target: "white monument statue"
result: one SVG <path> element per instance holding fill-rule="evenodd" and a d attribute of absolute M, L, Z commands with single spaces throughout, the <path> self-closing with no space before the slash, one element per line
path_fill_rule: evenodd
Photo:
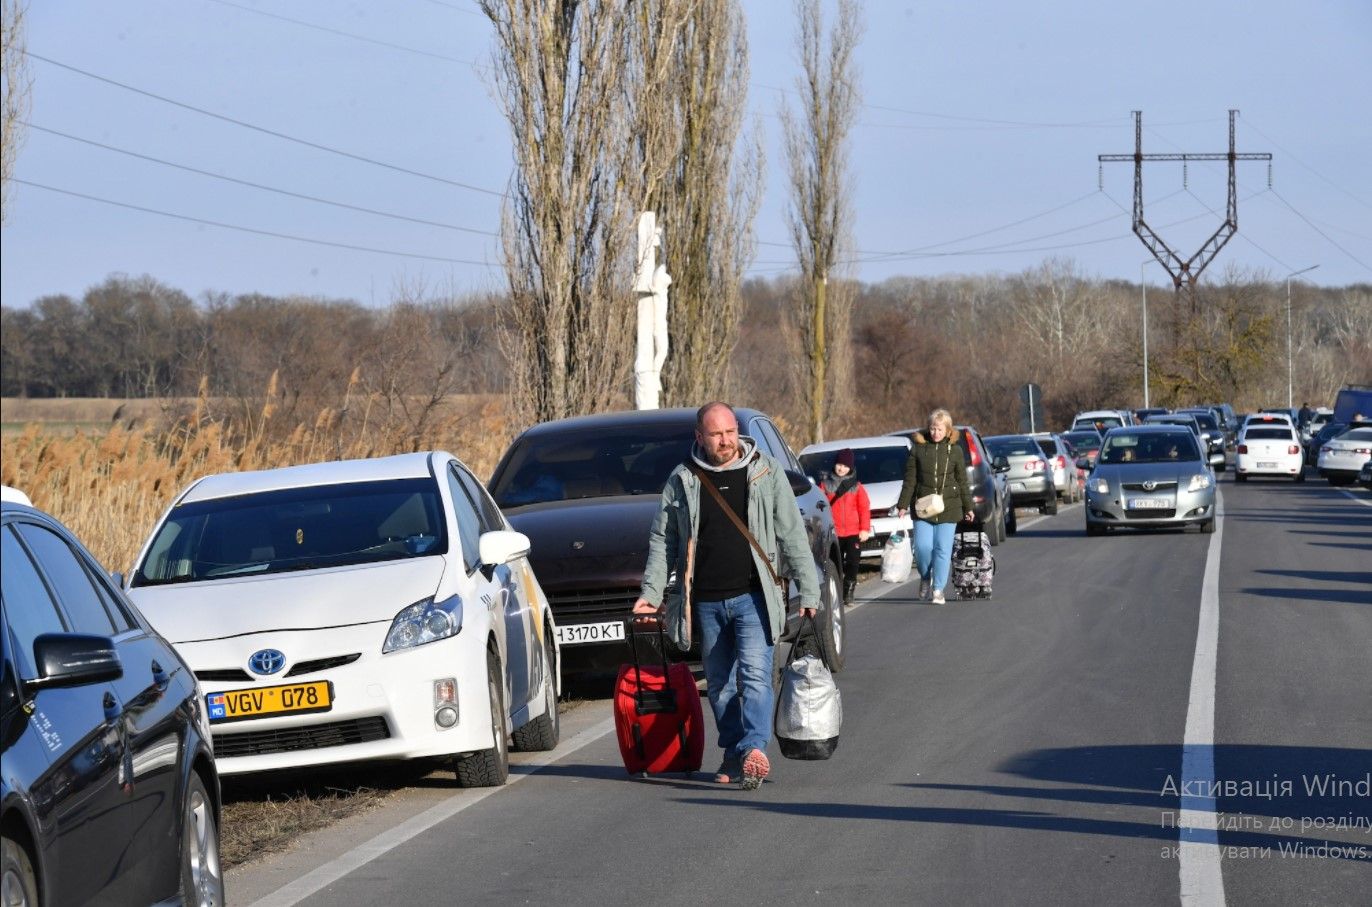
<path fill-rule="evenodd" d="M 634 289 L 638 295 L 637 310 L 637 341 L 635 365 L 635 402 L 638 409 L 658 409 L 661 389 L 661 371 L 668 353 L 668 288 L 671 282 L 665 266 L 657 261 L 662 242 L 662 230 L 656 226 L 655 212 L 648 211 L 641 214 L 638 220 L 638 265 Z"/>

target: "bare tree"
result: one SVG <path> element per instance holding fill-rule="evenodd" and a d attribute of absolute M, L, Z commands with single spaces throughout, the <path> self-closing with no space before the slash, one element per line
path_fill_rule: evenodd
<path fill-rule="evenodd" d="M 496 31 L 492 80 L 511 130 L 515 168 L 503 219 L 503 247 L 511 300 L 511 329 L 503 338 L 510 363 L 511 406 L 518 421 L 540 421 L 608 408 L 624 398 L 631 355 L 631 332 L 627 330 L 632 262 L 629 243 L 631 204 L 624 181 L 631 112 L 627 104 L 625 79 L 634 28 L 634 15 L 628 0 L 477 0 Z"/>
<path fill-rule="evenodd" d="M 669 320 L 672 348 L 664 370 L 664 397 L 668 404 L 686 405 L 729 395 L 731 355 L 737 343 L 742 310 L 740 286 L 743 268 L 752 255 L 752 225 L 762 188 L 762 153 L 755 130 L 750 141 L 740 142 L 749 73 L 746 29 L 739 0 L 693 0 L 671 51 L 671 63 L 660 104 L 643 105 L 673 125 L 674 145 L 666 150 L 668 169 L 644 206 L 657 212 L 665 231 L 665 252 L 673 279 Z"/>
<path fill-rule="evenodd" d="M 0 40 L 3 58 L 3 132 L 0 136 L 0 223 L 7 222 L 9 215 L 9 195 L 14 166 L 24 138 L 23 123 L 30 109 L 32 82 L 29 72 L 25 43 L 25 27 L 26 7 L 22 0 L 4 0 L 0 20 Z"/>
<path fill-rule="evenodd" d="M 830 368 L 836 351 L 846 346 L 851 295 L 832 282 L 851 229 L 850 183 L 847 165 L 847 141 L 861 102 L 854 53 L 862 32 L 860 0 L 838 0 L 837 19 L 826 38 L 820 0 L 795 0 L 799 22 L 798 47 L 803 71 L 797 82 L 800 96 L 800 112 L 794 114 L 787 104 L 782 111 L 784 138 L 792 199 L 791 220 L 792 236 L 800 266 L 802 291 L 795 314 L 808 365 L 809 435 L 815 441 L 823 440 L 834 376 Z"/>

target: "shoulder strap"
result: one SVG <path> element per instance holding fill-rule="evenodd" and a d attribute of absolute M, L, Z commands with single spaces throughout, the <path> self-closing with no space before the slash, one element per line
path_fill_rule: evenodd
<path fill-rule="evenodd" d="M 688 469 L 695 474 L 704 489 L 711 495 L 725 515 L 747 540 L 767 568 L 773 582 L 779 586 L 783 583 L 772 566 L 770 558 L 747 527 L 725 500 L 713 483 L 708 480 L 699 466 L 694 463 L 687 463 Z"/>

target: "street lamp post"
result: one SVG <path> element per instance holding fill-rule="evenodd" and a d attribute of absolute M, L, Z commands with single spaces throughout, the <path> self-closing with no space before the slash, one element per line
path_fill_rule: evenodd
<path fill-rule="evenodd" d="M 1318 268 L 1320 264 L 1316 264 L 1290 273 L 1286 276 L 1286 310 L 1288 326 L 1287 339 L 1288 377 L 1288 409 L 1294 407 L 1293 396 L 1292 318 L 1291 293 L 1291 282 L 1293 278 Z"/>

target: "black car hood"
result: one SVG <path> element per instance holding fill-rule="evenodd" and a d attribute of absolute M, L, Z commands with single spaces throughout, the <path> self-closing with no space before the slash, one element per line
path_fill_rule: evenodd
<path fill-rule="evenodd" d="M 532 543 L 530 559 L 540 584 L 547 591 L 572 588 L 635 586 L 641 582 L 647 554 L 649 528 L 660 507 L 661 496 L 644 494 L 580 499 L 536 504 L 504 509 L 504 513 L 516 530 L 528 536 Z"/>

